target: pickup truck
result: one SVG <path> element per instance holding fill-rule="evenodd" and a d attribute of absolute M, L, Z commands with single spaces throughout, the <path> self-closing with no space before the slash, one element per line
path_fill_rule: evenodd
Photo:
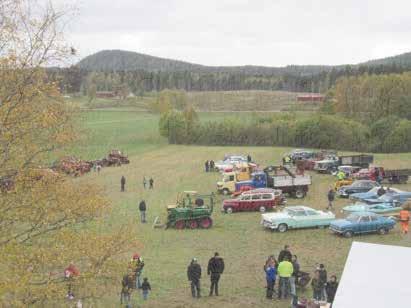
<path fill-rule="evenodd" d="M 302 174 L 298 175 L 293 173 L 287 169 L 282 166 L 282 170 L 286 170 L 287 174 L 275 175 L 277 174 L 271 175 L 269 168 L 263 169 L 266 171 L 262 171 L 256 172 L 251 174 L 251 180 L 245 181 L 237 182 L 235 186 L 237 191 L 241 191 L 243 187 L 247 187 L 253 189 L 258 188 L 262 188 L 266 187 L 268 188 L 279 189 L 283 192 L 297 198 L 304 198 L 308 190 L 308 186 L 312 183 L 310 175 L 306 175 Z"/>
<path fill-rule="evenodd" d="M 409 176 L 411 176 L 411 169 L 396 169 L 390 170 L 379 167 L 374 166 L 367 169 L 362 169 L 357 172 L 352 176 L 358 179 L 367 179 L 377 181 L 379 176 L 385 182 L 392 184 L 405 184 L 409 180 Z"/>

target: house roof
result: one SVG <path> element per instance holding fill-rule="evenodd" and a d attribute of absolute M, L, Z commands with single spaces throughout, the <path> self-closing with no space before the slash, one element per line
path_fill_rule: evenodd
<path fill-rule="evenodd" d="M 353 242 L 347 259 L 334 302 L 333 308 L 358 308 L 371 307 L 375 308 L 398 307 L 409 307 L 410 303 L 410 286 L 411 268 L 409 265 L 411 258 L 411 248 L 405 247 L 375 244 L 357 242 Z"/>

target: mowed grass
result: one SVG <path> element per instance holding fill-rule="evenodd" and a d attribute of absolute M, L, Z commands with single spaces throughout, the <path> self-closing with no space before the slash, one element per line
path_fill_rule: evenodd
<path fill-rule="evenodd" d="M 278 164 L 283 154 L 291 150 L 287 148 L 263 147 L 209 147 L 168 145 L 157 133 L 157 116 L 144 113 L 106 111 L 86 112 L 84 119 L 84 127 L 89 129 L 89 139 L 72 150 L 84 158 L 104 156 L 110 148 L 120 148 L 128 153 L 131 163 L 120 167 L 104 168 L 100 174 L 92 172 L 75 181 L 85 181 L 101 185 L 113 204 L 114 210 L 107 222 L 107 233 L 113 227 L 132 222 L 133 228 L 127 231 L 138 237 L 142 246 L 124 255 L 124 272 L 132 253 L 138 251 L 143 255 L 145 262 L 144 276 L 149 278 L 153 290 L 148 301 L 143 304 L 140 293 L 135 292 L 132 296 L 133 306 L 142 304 L 146 307 L 267 307 L 289 307 L 289 300 L 269 302 L 265 299 L 265 277 L 262 268 L 268 255 L 277 255 L 285 244 L 289 244 L 293 254 L 298 255 L 302 270 L 312 272 L 318 263 L 324 263 L 330 275 L 334 273 L 340 278 L 352 240 L 411 247 L 411 236 L 400 235 L 398 226 L 386 236 L 373 235 L 357 236 L 350 240 L 331 234 L 329 230 L 311 229 L 290 231 L 282 234 L 265 230 L 260 226 L 260 213 L 237 213 L 229 215 L 220 212 L 222 197 L 218 195 L 218 201 L 213 213 L 214 226 L 209 230 L 176 230 L 153 229 L 151 224 L 157 215 L 164 223 L 166 216 L 166 206 L 175 202 L 177 193 L 186 190 L 196 190 L 203 193 L 215 192 L 216 182 L 222 177 L 217 173 L 205 173 L 203 166 L 206 159 L 220 160 L 226 153 L 250 154 L 261 166 Z M 307 197 L 302 200 L 288 199 L 289 205 L 302 204 L 318 209 L 324 209 L 326 205 L 326 192 L 335 179 L 331 176 L 312 173 L 313 183 Z M 225 259 L 226 269 L 220 281 L 220 297 L 207 297 L 210 283 L 206 273 L 207 262 L 216 250 Z M 203 270 L 202 288 L 203 298 L 194 301 L 191 297 L 186 272 L 187 266 L 193 257 L 198 258 Z M 409 167 L 411 163 L 411 154 L 375 155 L 376 163 L 389 167 Z M 118 273 L 118 285 L 109 286 L 105 297 L 97 304 L 101 307 L 115 307 L 119 305 L 120 284 L 123 273 Z M 148 206 L 148 224 L 139 223 L 138 203 L 144 198 Z M 154 191 L 143 190 L 142 177 L 154 177 Z M 120 178 L 123 174 L 127 179 L 126 192 L 120 193 Z M 349 201 L 337 200 L 336 215 L 341 216 L 339 210 Z M 303 296 L 311 296 L 311 288 L 298 291 Z M 397 186 L 405 190 L 411 190 L 411 184 Z M 207 120 L 214 117 L 206 114 L 199 117 Z"/>

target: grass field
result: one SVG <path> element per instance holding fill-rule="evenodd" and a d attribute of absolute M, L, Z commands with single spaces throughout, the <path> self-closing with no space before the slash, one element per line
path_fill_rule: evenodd
<path fill-rule="evenodd" d="M 165 140 L 158 135 L 157 128 L 158 116 L 127 110 L 103 110 L 85 112 L 83 122 L 88 137 L 79 145 L 72 149 L 72 153 L 88 159 L 104 156 L 112 148 L 120 148 L 130 155 L 131 165 L 103 169 L 100 175 L 93 172 L 75 180 L 91 182 L 103 186 L 108 197 L 112 200 L 115 210 L 107 223 L 107 229 L 132 221 L 135 227 L 130 232 L 138 236 L 143 247 L 140 251 L 146 261 L 144 276 L 149 277 L 153 291 L 144 307 L 289 307 L 289 301 L 268 302 L 265 298 L 265 278 L 262 267 L 268 255 L 277 255 L 285 244 L 291 245 L 292 253 L 298 255 L 302 270 L 312 272 L 317 263 L 324 263 L 330 275 L 335 272 L 340 278 L 352 240 L 396 245 L 411 246 L 411 236 L 400 235 L 398 227 L 386 236 L 373 235 L 358 236 L 351 240 L 332 235 L 328 230 L 315 229 L 290 231 L 283 234 L 264 230 L 260 225 L 260 213 L 241 213 L 229 215 L 220 213 L 221 197 L 213 214 L 214 226 L 209 230 L 171 230 L 153 229 L 150 223 L 140 225 L 138 217 L 138 203 L 145 198 L 148 208 L 148 219 L 151 223 L 156 215 L 164 221 L 166 214 L 165 206 L 174 202 L 178 191 L 195 190 L 206 193 L 214 191 L 216 182 L 220 177 L 218 173 L 203 173 L 203 162 L 208 159 L 220 160 L 225 153 L 239 153 L 250 154 L 260 165 L 278 164 L 283 154 L 291 149 L 268 147 L 208 147 L 167 145 Z M 186 273 L 187 266 L 192 257 L 198 258 L 203 270 L 202 288 L 204 296 L 208 294 L 209 280 L 206 274 L 206 264 L 215 251 L 219 251 L 226 264 L 226 269 L 220 281 L 220 296 L 211 298 L 206 296 L 198 300 L 191 299 Z M 332 176 L 313 174 L 313 184 L 305 200 L 288 199 L 289 204 L 303 204 L 322 210 L 326 205 L 326 191 L 334 180 Z M 376 163 L 389 167 L 409 167 L 411 163 L 411 153 L 404 154 L 376 155 Z M 123 273 L 119 273 L 118 285 L 111 286 L 98 306 L 102 307 L 119 307 L 120 281 Z M 248 114 L 199 114 L 203 121 L 228 116 L 248 117 Z M 142 183 L 143 176 L 155 178 L 154 191 L 143 190 Z M 127 178 L 126 192 L 120 193 L 120 178 L 123 174 Z M 140 294 L 133 293 L 133 308 L 142 303 Z M 336 207 L 338 211 L 348 201 L 338 200 Z M 124 256 L 124 269 L 126 270 L 128 259 L 134 251 L 130 251 L 129 256 Z M 311 295 L 311 288 L 298 294 Z M 400 187 L 411 191 L 411 183 Z"/>

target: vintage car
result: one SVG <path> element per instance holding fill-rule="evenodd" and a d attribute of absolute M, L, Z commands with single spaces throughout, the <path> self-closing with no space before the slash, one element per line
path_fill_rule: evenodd
<path fill-rule="evenodd" d="M 368 180 L 358 180 L 349 185 L 340 187 L 337 191 L 337 195 L 340 197 L 344 198 L 348 198 L 350 194 L 362 192 L 367 192 L 373 188 L 378 186 L 380 185 L 376 182 Z"/>
<path fill-rule="evenodd" d="M 230 156 L 224 160 L 222 160 L 215 162 L 215 167 L 216 171 L 225 172 L 223 171 L 231 168 L 232 169 L 233 168 L 235 164 L 244 163 L 248 162 L 247 161 L 247 157 L 241 156 Z"/>
<path fill-rule="evenodd" d="M 339 172 L 341 171 L 345 173 L 347 177 L 350 177 L 353 173 L 357 172 L 360 168 L 360 167 L 348 165 L 347 166 L 343 165 L 344 166 L 339 166 L 335 172 L 333 172 L 333 175 L 335 175 Z"/>
<path fill-rule="evenodd" d="M 226 213 L 230 213 L 244 211 L 257 211 L 264 212 L 272 209 L 279 205 L 283 204 L 286 202 L 281 190 L 278 190 L 266 188 L 256 189 L 243 192 L 240 196 L 234 199 L 227 199 L 223 201 L 222 211 Z"/>
<path fill-rule="evenodd" d="M 343 219 L 339 219 L 334 221 L 330 224 L 330 230 L 337 234 L 340 234 L 347 238 L 351 237 L 355 234 L 359 234 L 372 233 L 378 232 L 380 234 L 386 234 L 389 230 L 393 229 L 396 223 L 394 219 L 378 215 L 374 213 L 370 212 L 358 212 L 356 213 L 350 214 L 347 218 Z"/>
<path fill-rule="evenodd" d="M 274 213 L 266 213 L 262 214 L 261 224 L 265 227 L 273 230 L 277 230 L 280 232 L 285 232 L 289 229 L 294 229 L 316 227 L 322 228 L 330 225 L 331 222 L 335 219 L 335 215 L 331 212 L 326 212 L 313 209 L 309 207 L 303 206 L 291 206 L 285 208 L 282 212 Z"/>
<path fill-rule="evenodd" d="M 393 193 L 386 193 L 378 198 L 374 199 L 364 199 L 364 202 L 368 204 L 388 203 L 399 202 L 399 204 L 402 204 L 411 199 L 411 192 L 407 192 L 403 191 L 405 192 Z"/>
<path fill-rule="evenodd" d="M 375 204 L 357 203 L 350 205 L 346 206 L 341 210 L 346 213 L 363 212 L 370 212 L 378 214 L 385 215 L 395 214 L 402 210 L 402 206 L 397 202 L 393 202 L 395 203 L 381 203 Z"/>
<path fill-rule="evenodd" d="M 338 158 L 334 156 L 329 156 L 331 157 L 326 157 L 324 160 L 316 161 L 313 169 L 319 173 L 328 173 L 330 174 L 336 171 L 338 166 Z"/>
<path fill-rule="evenodd" d="M 378 189 L 379 191 L 380 187 L 375 187 L 373 188 L 367 192 L 350 194 L 349 198 L 353 200 L 364 201 L 362 200 L 371 199 L 376 199 L 380 197 L 378 194 Z M 383 187 L 385 191 L 385 194 L 397 193 L 402 192 L 401 190 L 394 188 L 390 188 L 388 192 L 387 191 L 387 187 Z"/>

